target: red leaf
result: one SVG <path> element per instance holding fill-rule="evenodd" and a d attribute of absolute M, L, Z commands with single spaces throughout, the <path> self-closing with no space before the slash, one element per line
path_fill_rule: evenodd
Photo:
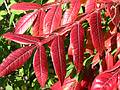
<path fill-rule="evenodd" d="M 111 18 L 113 23 L 116 27 L 119 27 L 120 19 L 120 5 L 118 4 L 119 5 L 115 4 L 117 3 L 111 2 L 107 4 L 107 10 L 110 15 Z M 114 6 L 114 7 L 113 8 L 113 6 Z"/>
<path fill-rule="evenodd" d="M 95 10 L 95 9 L 97 6 L 96 0 L 87 0 L 85 7 L 85 11 L 86 13 L 90 13 Z"/>
<path fill-rule="evenodd" d="M 39 49 L 38 47 L 34 56 L 34 60 L 33 65 L 35 73 L 36 76 L 38 81 L 42 87 L 44 87 L 47 80 L 48 74 L 48 69 L 47 62 L 47 58 L 44 46 L 40 46 Z"/>
<path fill-rule="evenodd" d="M 120 59 L 113 68 L 102 73 L 96 77 L 92 85 L 91 90 L 117 90 L 119 83 L 120 69 Z"/>
<path fill-rule="evenodd" d="M 33 50 L 34 50 L 35 46 L 28 46 L 18 49 L 10 54 L 0 65 L 0 77 L 4 76 L 14 71 L 19 68 L 29 59 L 32 54 Z"/>
<path fill-rule="evenodd" d="M 92 61 L 92 68 L 97 64 L 98 64 L 100 60 L 99 53 L 97 53 L 94 57 Z"/>
<path fill-rule="evenodd" d="M 117 57 L 118 56 L 120 52 L 120 48 L 118 48 L 114 56 L 114 61 L 115 59 L 114 63 L 116 61 Z"/>
<path fill-rule="evenodd" d="M 83 47 L 84 41 L 84 30 L 81 25 L 82 24 L 79 24 L 75 25 L 72 29 L 72 30 L 70 34 L 70 43 L 72 47 L 73 60 L 78 73 L 81 71 L 83 64 L 83 60 L 84 46 Z"/>
<path fill-rule="evenodd" d="M 99 2 L 106 3 L 112 2 L 112 0 L 98 0 Z"/>
<path fill-rule="evenodd" d="M 36 19 L 34 24 L 32 28 L 32 33 L 33 31 L 32 35 L 35 36 L 39 36 L 43 35 L 43 21 L 45 16 L 45 12 L 43 10 L 39 10 L 38 12 L 38 16 L 37 19 Z"/>
<path fill-rule="evenodd" d="M 54 67 L 56 73 L 61 83 L 61 86 L 63 84 L 66 73 L 66 64 L 65 57 L 64 44 L 63 38 L 61 36 L 57 36 L 53 41 L 51 45 L 51 55 Z"/>
<path fill-rule="evenodd" d="M 73 22 L 75 21 L 78 15 L 79 10 L 80 8 L 80 4 L 81 6 L 80 0 L 71 0 L 71 6 L 69 10 L 68 8 L 64 14 L 62 21 L 62 25 Z"/>
<path fill-rule="evenodd" d="M 113 66 L 114 60 L 113 62 L 113 57 L 107 50 L 105 58 L 107 66 L 107 69 L 111 69 Z"/>
<path fill-rule="evenodd" d="M 102 31 L 101 19 L 100 12 L 93 12 L 95 13 L 91 14 L 90 19 L 90 23 L 89 21 L 91 29 L 90 32 L 93 44 L 93 45 L 95 48 L 99 53 L 101 55 L 104 49 L 104 35 Z"/>
<path fill-rule="evenodd" d="M 78 82 L 73 78 L 72 80 L 70 77 L 66 78 L 65 79 L 62 87 L 60 82 L 61 81 L 59 81 L 52 86 L 51 89 L 52 90 L 78 90 L 80 89 L 75 89 L 75 87 L 78 88 Z"/>
<path fill-rule="evenodd" d="M 47 13 L 44 19 L 43 26 L 43 32 L 44 34 L 48 34 L 52 33 L 55 29 L 59 27 L 61 20 L 62 15 L 62 11 L 61 6 L 53 6 Z"/>
<path fill-rule="evenodd" d="M 105 43 L 106 50 L 107 48 L 110 52 L 113 48 L 114 50 L 117 46 L 117 34 L 113 34 L 112 36 L 108 38 L 105 42 Z"/>
<path fill-rule="evenodd" d="M 10 8 L 12 9 L 19 10 L 32 10 L 41 8 L 41 5 L 34 3 L 22 2 L 21 3 L 17 3 L 13 4 Z"/>
<path fill-rule="evenodd" d="M 89 52 L 92 56 L 94 49 L 92 41 L 90 34 L 90 30 L 89 29 L 86 33 L 86 39 L 87 37 L 86 44 L 86 52 Z"/>
<path fill-rule="evenodd" d="M 18 43 L 25 44 L 33 44 L 41 42 L 40 41 L 40 40 L 34 37 L 29 35 L 17 34 L 12 33 L 8 32 L 9 33 L 5 33 L 3 36 L 3 37 Z"/>
<path fill-rule="evenodd" d="M 20 19 L 17 23 L 15 29 L 15 33 L 19 34 L 23 34 L 33 23 L 37 16 L 38 12 L 33 12 L 25 15 L 21 18 Z"/>
<path fill-rule="evenodd" d="M 70 60 L 70 62 L 73 58 L 72 49 L 72 47 L 73 46 L 69 45 L 68 52 L 68 56 Z"/>

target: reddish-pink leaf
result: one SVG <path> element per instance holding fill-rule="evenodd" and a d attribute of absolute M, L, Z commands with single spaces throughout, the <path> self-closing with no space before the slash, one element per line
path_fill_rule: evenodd
<path fill-rule="evenodd" d="M 120 48 L 120 33 L 117 33 L 117 49 Z"/>
<path fill-rule="evenodd" d="M 97 6 L 96 0 L 87 0 L 85 7 L 85 11 L 86 13 L 90 13 L 90 12 L 94 11 Z"/>
<path fill-rule="evenodd" d="M 107 69 L 111 69 L 113 66 L 114 60 L 113 62 L 113 57 L 107 50 L 105 58 L 107 66 Z"/>
<path fill-rule="evenodd" d="M 105 45 L 106 49 L 109 49 L 107 50 L 111 51 L 111 49 L 115 49 L 117 46 L 116 42 L 117 44 L 117 34 L 112 34 L 114 35 L 110 35 L 112 36 L 110 37 L 105 41 Z"/>
<path fill-rule="evenodd" d="M 66 61 L 65 56 L 64 45 L 64 41 L 62 37 L 61 36 L 57 36 L 53 41 L 51 45 L 51 55 L 54 67 L 56 73 L 61 83 L 61 86 L 63 84 L 66 73 Z"/>
<path fill-rule="evenodd" d="M 36 76 L 38 81 L 43 88 L 47 80 L 48 74 L 48 69 L 47 62 L 47 58 L 44 46 L 39 46 L 36 51 L 34 56 L 34 60 L 33 65 L 35 73 Z"/>
<path fill-rule="evenodd" d="M 96 77 L 94 81 L 93 82 L 91 89 L 92 90 L 117 90 L 117 89 L 119 85 L 119 80 L 120 76 L 119 78 L 120 74 L 120 60 L 119 60 L 114 67 L 109 70 L 105 71 Z"/>
<path fill-rule="evenodd" d="M 65 79 L 62 87 L 60 81 L 56 82 L 51 88 L 51 90 L 80 90 L 78 89 L 73 89 L 77 86 L 78 88 L 77 84 L 79 83 L 73 78 L 72 80 L 70 77 L 66 78 Z"/>
<path fill-rule="evenodd" d="M 23 34 L 33 23 L 37 16 L 38 12 L 33 12 L 25 15 L 21 18 L 20 19 L 17 23 L 15 29 L 15 33 L 19 34 Z"/>
<path fill-rule="evenodd" d="M 93 45 L 95 48 L 99 53 L 101 55 L 104 49 L 104 35 L 102 31 L 101 18 L 100 13 L 98 10 L 96 13 L 95 11 L 92 15 L 91 13 L 90 19 L 90 23 L 89 21 L 91 29 L 90 32 L 93 44 Z"/>
<path fill-rule="evenodd" d="M 73 46 L 69 45 L 68 52 L 68 56 L 70 60 L 70 62 L 73 58 L 72 49 L 72 47 Z"/>
<path fill-rule="evenodd" d="M 107 4 L 107 10 L 110 15 L 111 18 L 113 23 L 115 26 L 119 27 L 120 19 L 120 5 L 118 3 L 118 5 L 113 2 L 111 2 Z"/>
<path fill-rule="evenodd" d="M 0 65 L 0 77 L 4 76 L 14 71 L 19 68 L 29 59 L 32 54 L 33 50 L 34 50 L 35 46 L 27 46 L 25 47 L 21 47 L 23 48 L 18 49 L 10 54 Z"/>
<path fill-rule="evenodd" d="M 18 43 L 25 44 L 32 44 L 39 43 L 41 41 L 37 38 L 29 35 L 17 34 L 16 34 L 8 32 L 7 34 L 6 32 L 3 36 L 3 37 Z"/>
<path fill-rule="evenodd" d="M 52 33 L 55 29 L 59 27 L 61 20 L 62 15 L 62 11 L 61 6 L 53 6 L 47 13 L 44 19 L 43 26 L 43 32 L 44 34 L 48 34 Z"/>
<path fill-rule="evenodd" d="M 114 61 L 115 59 L 114 63 L 116 60 L 116 59 L 120 52 L 120 48 L 118 48 L 114 56 Z"/>
<path fill-rule="evenodd" d="M 70 43 L 72 48 L 73 60 L 78 73 L 81 71 L 83 64 L 83 60 L 84 46 L 83 47 L 84 41 L 84 29 L 83 29 L 81 24 L 76 24 L 72 29 L 70 35 Z"/>
<path fill-rule="evenodd" d="M 98 64 L 100 60 L 99 53 L 97 53 L 94 57 L 92 61 L 92 68 L 97 64 Z"/>
<path fill-rule="evenodd" d="M 78 15 L 79 10 L 80 8 L 80 4 L 81 6 L 80 0 L 71 0 L 71 5 L 70 9 L 67 9 L 64 14 L 62 21 L 62 25 L 73 22 L 74 21 L 75 21 Z"/>
<path fill-rule="evenodd" d="M 111 0 L 97 0 L 100 2 L 105 3 L 109 3 L 113 1 Z"/>
<path fill-rule="evenodd" d="M 63 90 L 62 86 L 61 85 L 60 81 L 56 82 L 51 88 L 51 90 Z"/>
<path fill-rule="evenodd" d="M 87 38 L 86 43 L 86 52 L 89 52 L 92 56 L 94 49 L 92 41 L 90 34 L 90 30 L 88 30 L 86 34 L 87 37 L 85 38 Z"/>
<path fill-rule="evenodd" d="M 37 19 L 36 19 L 34 24 L 32 28 L 32 35 L 35 36 L 39 36 L 43 35 L 43 21 L 45 16 L 45 12 L 43 10 L 39 10 L 38 13 Z"/>
<path fill-rule="evenodd" d="M 13 4 L 10 8 L 12 9 L 19 10 L 32 10 L 41 8 L 41 5 L 34 3 L 22 2 L 21 3 L 17 3 Z"/>

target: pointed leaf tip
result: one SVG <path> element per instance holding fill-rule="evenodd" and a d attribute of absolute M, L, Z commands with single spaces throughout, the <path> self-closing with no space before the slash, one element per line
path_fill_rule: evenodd
<path fill-rule="evenodd" d="M 23 48 L 18 49 L 10 54 L 0 65 L 0 77 L 4 76 L 14 71 L 19 68 L 29 59 L 32 54 L 33 50 L 34 50 L 35 46 L 27 46 L 25 47 L 21 47 Z"/>

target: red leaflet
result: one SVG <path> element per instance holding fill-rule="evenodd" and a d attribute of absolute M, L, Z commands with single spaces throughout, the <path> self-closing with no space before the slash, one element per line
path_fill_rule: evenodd
<path fill-rule="evenodd" d="M 62 21 L 62 25 L 73 22 L 75 21 L 78 15 L 79 10 L 80 8 L 80 4 L 81 6 L 80 0 L 71 0 L 71 5 L 70 9 L 66 10 L 66 12 L 64 14 Z"/>
<path fill-rule="evenodd" d="M 21 3 L 17 3 L 13 4 L 10 8 L 12 9 L 19 10 L 32 10 L 41 8 L 41 5 L 34 3 L 22 2 Z"/>
<path fill-rule="evenodd" d="M 52 90 L 81 90 L 79 89 L 79 85 L 78 82 L 73 78 L 72 80 L 69 76 L 68 78 L 65 78 L 65 80 L 63 84 L 63 86 L 61 86 L 60 81 L 59 81 L 52 86 L 51 89 Z"/>
<path fill-rule="evenodd" d="M 119 27 L 120 19 L 120 5 L 118 3 L 118 5 L 113 2 L 109 2 L 111 3 L 108 3 L 107 8 L 107 10 L 109 13 L 113 23 L 115 26 Z"/>
<path fill-rule="evenodd" d="M 106 49 L 108 49 L 110 52 L 113 48 L 114 50 L 117 46 L 117 34 L 112 34 L 114 35 L 110 35 L 112 36 L 105 41 L 105 45 Z"/>
<path fill-rule="evenodd" d="M 83 60 L 84 46 L 83 47 L 84 41 L 84 30 L 81 25 L 82 24 L 76 24 L 72 29 L 71 33 L 70 34 L 70 43 L 72 48 L 73 60 L 78 73 L 80 73 L 81 70 L 83 65 Z"/>
<path fill-rule="evenodd" d="M 99 2 L 106 3 L 112 2 L 114 0 L 98 0 Z"/>
<path fill-rule="evenodd" d="M 113 57 L 107 50 L 105 58 L 107 66 L 107 69 L 111 69 L 113 66 L 114 60 L 113 62 Z"/>
<path fill-rule="evenodd" d="M 100 60 L 99 53 L 97 53 L 94 57 L 92 61 L 92 68 L 97 64 L 98 64 Z"/>
<path fill-rule="evenodd" d="M 90 31 L 91 36 L 93 44 L 93 45 L 95 48 L 99 53 L 101 55 L 104 49 L 104 35 L 102 31 L 101 19 L 100 12 L 93 12 L 95 13 L 91 14 L 90 18 L 90 22 L 89 22 L 91 30 Z"/>
<path fill-rule="evenodd" d="M 90 53 L 92 56 L 94 49 L 92 41 L 90 34 L 90 30 L 89 29 L 86 33 L 86 39 L 87 37 L 86 44 L 86 51 Z"/>
<path fill-rule="evenodd" d="M 47 80 L 48 74 L 48 69 L 47 62 L 47 58 L 44 46 L 39 46 L 41 47 L 38 47 L 35 53 L 34 58 L 33 65 L 35 73 L 36 76 L 39 83 L 40 83 L 41 87 L 44 87 Z"/>
<path fill-rule="evenodd" d="M 18 49 L 10 54 L 3 62 L 3 63 L 0 64 L 0 77 L 4 76 L 14 71 L 19 68 L 29 59 L 32 54 L 33 50 L 34 50 L 35 46 L 28 46 Z"/>
<path fill-rule="evenodd" d="M 23 34 L 32 24 L 36 18 L 38 13 L 39 12 L 33 12 L 25 15 L 21 18 L 20 19 L 17 23 L 15 29 L 15 33 L 19 34 Z"/>
<path fill-rule="evenodd" d="M 17 34 L 12 33 L 8 32 L 9 33 L 4 34 L 3 37 L 18 43 L 25 44 L 33 44 L 41 42 L 40 41 L 40 40 L 34 37 L 29 35 Z"/>
<path fill-rule="evenodd" d="M 96 0 L 87 0 L 87 2 L 85 6 L 85 11 L 86 13 L 90 13 L 95 10 L 95 9 L 97 6 Z"/>
<path fill-rule="evenodd" d="M 115 59 L 114 63 L 116 60 L 116 59 L 120 52 L 120 48 L 118 48 L 114 56 L 114 61 Z"/>
<path fill-rule="evenodd" d="M 34 36 L 38 36 L 36 37 L 43 35 L 43 21 L 45 16 L 45 12 L 43 10 L 39 10 L 38 13 L 37 19 L 36 19 L 34 24 L 32 28 L 32 35 Z"/>
<path fill-rule="evenodd" d="M 66 64 L 65 57 L 64 44 L 63 38 L 61 36 L 57 36 L 53 41 L 51 45 L 51 55 L 54 67 L 56 73 L 61 83 L 61 86 L 63 84 L 66 73 Z"/>
<path fill-rule="evenodd" d="M 72 49 L 72 47 L 73 46 L 69 45 L 68 52 L 68 56 L 70 60 L 70 62 L 73 58 Z"/>
<path fill-rule="evenodd" d="M 43 26 L 43 32 L 44 34 L 48 34 L 52 33 L 55 29 L 59 27 L 61 20 L 62 15 L 62 11 L 61 6 L 53 6 L 47 13 L 44 19 Z"/>
<path fill-rule="evenodd" d="M 106 71 L 97 76 L 94 81 L 92 85 L 91 90 L 116 90 L 118 88 L 119 84 L 119 80 L 120 76 L 119 78 L 120 74 L 120 67 L 119 69 L 120 65 L 120 60 L 119 60 L 114 67 L 109 70 Z"/>

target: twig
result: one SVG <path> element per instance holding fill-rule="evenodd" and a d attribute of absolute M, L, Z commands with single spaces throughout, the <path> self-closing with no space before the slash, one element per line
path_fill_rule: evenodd
<path fill-rule="evenodd" d="M 9 8 L 7 4 L 6 0 L 4 0 L 4 3 L 6 8 L 9 15 L 11 15 Z M 14 21 L 12 22 L 14 27 L 15 27 L 15 25 Z"/>

